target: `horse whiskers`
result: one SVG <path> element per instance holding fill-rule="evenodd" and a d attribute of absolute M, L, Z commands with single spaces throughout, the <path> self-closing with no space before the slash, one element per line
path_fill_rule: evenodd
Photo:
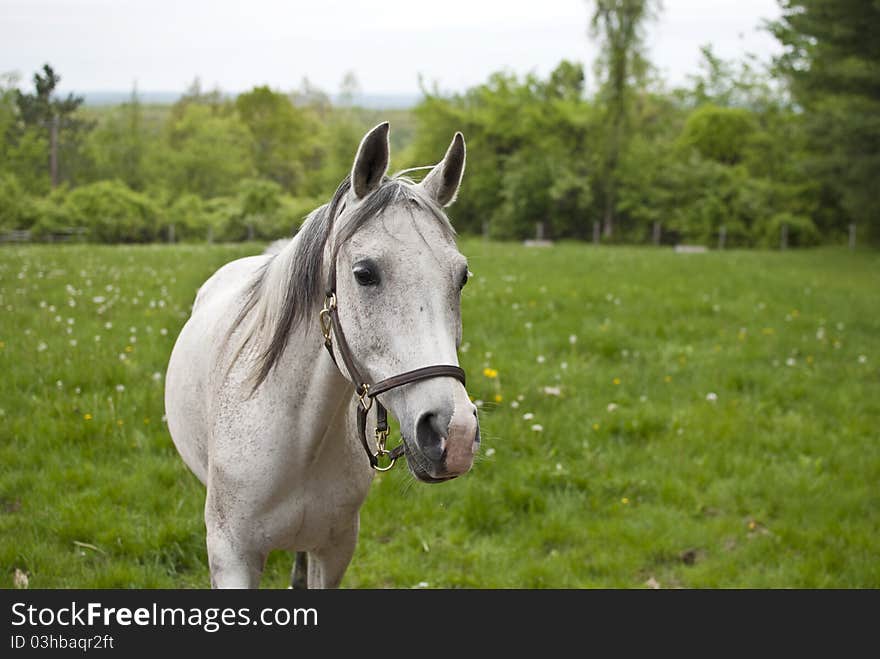
<path fill-rule="evenodd" d="M 403 480 L 399 482 L 398 489 L 398 495 L 402 498 L 408 495 L 413 489 L 413 488 L 418 482 L 414 475 L 408 470 L 406 471 L 407 477 Z"/>

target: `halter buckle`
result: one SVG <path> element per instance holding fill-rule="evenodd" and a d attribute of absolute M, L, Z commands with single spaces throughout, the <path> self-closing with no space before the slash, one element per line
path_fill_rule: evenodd
<path fill-rule="evenodd" d="M 386 450 L 386 445 L 389 433 L 388 429 L 384 430 L 379 430 L 378 427 L 375 431 L 375 436 L 378 452 L 380 455 L 389 453 Z"/>
<path fill-rule="evenodd" d="M 369 395 L 370 386 L 366 383 L 362 383 L 355 391 L 356 395 L 357 395 L 361 406 L 365 413 L 369 411 L 373 403 L 373 399 Z"/>
<path fill-rule="evenodd" d="M 329 346 L 332 341 L 332 311 L 335 310 L 337 305 L 335 293 L 328 293 L 325 299 L 323 307 L 319 315 L 321 330 L 324 338 L 325 344 Z"/>

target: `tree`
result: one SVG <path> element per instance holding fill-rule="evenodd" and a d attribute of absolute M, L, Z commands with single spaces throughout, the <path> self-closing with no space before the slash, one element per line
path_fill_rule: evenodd
<path fill-rule="evenodd" d="M 880 240 L 880 198 L 875 191 L 880 175 L 880 39 L 880 3 L 867 0 L 781 0 L 782 18 L 768 26 L 786 49 L 777 61 L 778 70 L 789 80 L 794 97 L 803 110 L 811 147 L 808 165 L 838 196 L 842 208 L 852 221 L 868 226 L 875 240 Z"/>
<path fill-rule="evenodd" d="M 680 140 L 683 145 L 697 149 L 702 157 L 726 164 L 735 165 L 743 159 L 749 139 L 756 129 L 756 119 L 750 111 L 740 108 L 719 107 L 712 104 L 706 104 L 693 111 L 686 120 Z"/>
<path fill-rule="evenodd" d="M 180 119 L 172 123 L 167 130 L 168 148 L 159 152 L 159 162 L 153 164 L 157 176 L 161 176 L 168 190 L 176 194 L 191 192 L 207 198 L 232 194 L 241 180 L 252 175 L 254 168 L 250 147 L 251 137 L 247 127 L 235 113 L 220 113 L 210 106 L 192 103 L 186 106 Z"/>
<path fill-rule="evenodd" d="M 136 87 L 132 91 L 129 102 L 113 109 L 98 127 L 91 133 L 89 143 L 98 179 L 120 179 L 134 190 L 144 190 L 148 182 L 148 173 L 145 167 L 145 162 L 150 140 L 144 122 L 143 108 Z"/>
<path fill-rule="evenodd" d="M 583 97 L 583 70 L 580 65 L 563 61 L 545 81 L 533 75 L 520 79 L 508 73 L 494 73 L 488 81 L 461 94 L 445 98 L 424 89 L 426 97 L 415 109 L 418 128 L 409 161 L 412 166 L 436 162 L 456 130 L 462 130 L 468 142 L 468 168 L 458 200 L 451 211 L 457 229 L 477 233 L 489 228 L 492 237 L 520 239 L 535 236 L 535 222 L 544 222 L 548 234 L 557 237 L 588 235 L 586 219 L 591 216 L 593 201 L 591 169 L 594 163 L 595 122 L 593 108 Z"/>
<path fill-rule="evenodd" d="M 349 70 L 345 74 L 340 84 L 339 101 L 340 105 L 347 106 L 353 106 L 360 95 L 361 91 L 360 84 L 354 71 Z"/>
<path fill-rule="evenodd" d="M 607 238 L 613 235 L 616 203 L 617 173 L 621 154 L 625 147 L 630 119 L 632 88 L 644 78 L 648 65 L 644 55 L 644 24 L 653 14 L 654 0 L 593 0 L 594 10 L 590 25 L 590 34 L 599 40 L 602 54 L 597 61 L 597 71 L 602 84 L 600 96 L 604 107 L 603 119 L 605 140 L 602 168 L 603 216 L 603 233 Z"/>
<path fill-rule="evenodd" d="M 61 78 L 48 63 L 42 69 L 43 75 L 38 72 L 34 74 L 33 79 L 35 92 L 28 94 L 17 90 L 16 99 L 19 115 L 23 125 L 19 138 L 32 141 L 35 134 L 47 134 L 49 147 L 46 160 L 51 180 L 52 187 L 56 187 L 62 179 L 70 180 L 74 178 L 77 161 L 81 155 L 82 137 L 92 126 L 91 122 L 74 116 L 85 98 L 71 94 L 64 98 L 55 97 L 56 88 Z M 24 136 L 30 130 L 31 136 Z"/>
<path fill-rule="evenodd" d="M 300 192 L 307 165 L 316 165 L 315 135 L 317 128 L 309 110 L 304 108 L 297 108 L 286 95 L 274 91 L 263 85 L 238 96 L 235 103 L 238 114 L 251 133 L 253 160 L 258 174 L 277 183 L 289 192 L 296 194 Z"/>

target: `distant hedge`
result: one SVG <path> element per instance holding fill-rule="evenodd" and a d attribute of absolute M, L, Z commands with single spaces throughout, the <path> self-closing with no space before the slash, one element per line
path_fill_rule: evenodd
<path fill-rule="evenodd" d="M 119 180 L 90 183 L 71 190 L 62 187 L 45 197 L 32 196 L 26 193 L 13 174 L 0 175 L 0 233 L 29 230 L 33 240 L 48 240 L 59 235 L 75 235 L 81 240 L 104 243 L 141 243 L 159 241 L 240 241 L 248 239 L 270 240 L 291 235 L 297 230 L 306 216 L 323 202 L 315 198 L 295 198 L 285 194 L 277 183 L 260 179 L 244 179 L 238 186 L 233 196 L 205 199 L 190 192 L 171 197 L 166 191 L 136 192 Z"/>

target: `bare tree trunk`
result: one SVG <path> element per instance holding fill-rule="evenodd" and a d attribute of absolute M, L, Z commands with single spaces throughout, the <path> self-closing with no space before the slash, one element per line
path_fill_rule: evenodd
<path fill-rule="evenodd" d="M 606 193 L 605 211 L 603 218 L 603 237 L 611 237 L 613 234 L 614 224 L 613 201 L 610 191 Z"/>
<path fill-rule="evenodd" d="M 59 183 L 58 172 L 58 137 L 60 120 L 58 115 L 54 115 L 50 125 L 50 171 L 51 185 L 53 189 L 57 187 Z"/>

